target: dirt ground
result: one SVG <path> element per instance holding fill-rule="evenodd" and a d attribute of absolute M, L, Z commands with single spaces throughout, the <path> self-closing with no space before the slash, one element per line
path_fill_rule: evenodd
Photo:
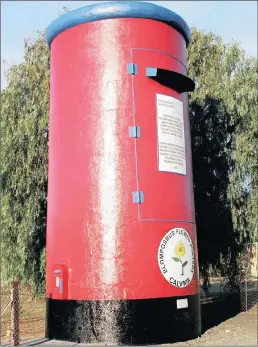
<path fill-rule="evenodd" d="M 25 289 L 21 289 L 20 294 L 20 336 L 21 340 L 32 338 L 36 338 L 44 336 L 45 328 L 45 299 L 37 300 L 31 299 L 31 293 Z M 11 334 L 10 324 L 11 318 L 11 310 L 9 305 L 1 317 L 0 326 L 1 344 L 6 344 L 10 342 Z M 10 300 L 10 288 L 1 288 L 1 296 L 0 301 L 1 313 L 8 304 Z"/>
<path fill-rule="evenodd" d="M 232 318 L 227 320 L 220 324 L 206 331 L 201 337 L 197 339 L 179 343 L 172 344 L 172 346 L 197 346 L 199 345 L 206 346 L 258 346 L 258 336 L 257 332 L 258 328 L 258 320 L 257 322 L 258 314 L 258 305 L 257 305 L 247 312 L 243 312 Z"/>

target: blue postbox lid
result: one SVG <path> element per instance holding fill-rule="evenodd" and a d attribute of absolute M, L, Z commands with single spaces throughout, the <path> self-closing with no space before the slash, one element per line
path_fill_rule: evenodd
<path fill-rule="evenodd" d="M 185 21 L 176 13 L 166 8 L 155 4 L 144 2 L 131 1 L 107 2 L 103 1 L 102 3 L 95 4 L 82 7 L 62 15 L 52 22 L 47 29 L 46 34 L 46 40 L 49 47 L 55 37 L 64 31 L 77 25 L 106 19 L 121 18 L 137 18 L 150 19 L 166 23 L 167 24 L 174 28 L 184 36 L 187 46 L 190 40 L 191 32 L 189 27 Z"/>

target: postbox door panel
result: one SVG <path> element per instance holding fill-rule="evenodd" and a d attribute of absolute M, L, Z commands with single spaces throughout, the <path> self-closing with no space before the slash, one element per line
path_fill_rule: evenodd
<path fill-rule="evenodd" d="M 186 67 L 176 59 L 171 56 L 157 51 L 132 49 L 133 63 L 137 70 L 133 77 L 133 92 L 135 125 L 140 129 L 140 135 L 135 139 L 136 145 L 137 175 L 137 188 L 143 197 L 139 205 L 139 220 L 184 221 L 194 222 L 193 202 L 191 155 L 190 135 L 188 111 L 188 101 L 186 92 L 192 89 L 191 81 L 186 75 Z"/>

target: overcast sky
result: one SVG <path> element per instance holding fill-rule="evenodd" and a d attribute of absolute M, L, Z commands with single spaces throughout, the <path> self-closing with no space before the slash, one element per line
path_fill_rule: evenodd
<path fill-rule="evenodd" d="M 194 26 L 200 29 L 212 32 L 223 37 L 226 42 L 234 40 L 238 41 L 248 54 L 257 57 L 257 1 L 149 1 L 148 2 L 155 3 L 170 9 L 178 13 L 187 22 L 189 26 Z M 45 29 L 56 17 L 64 6 L 71 10 L 90 4 L 98 3 L 101 1 L 1 1 L 1 87 L 3 88 L 6 83 L 4 76 L 4 71 L 8 66 L 22 61 L 24 52 L 24 39 L 36 36 L 35 31 Z"/>

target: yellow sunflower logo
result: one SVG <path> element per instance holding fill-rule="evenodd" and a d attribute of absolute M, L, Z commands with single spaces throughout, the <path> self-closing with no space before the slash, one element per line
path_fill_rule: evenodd
<path fill-rule="evenodd" d="M 174 253 L 176 257 L 172 257 L 172 259 L 176 262 L 180 262 L 182 266 L 182 272 L 181 274 L 183 277 L 184 273 L 184 268 L 187 264 L 188 263 L 187 261 L 183 262 L 182 259 L 185 255 L 186 252 L 185 247 L 182 241 L 179 241 L 176 245 L 174 251 Z"/>

